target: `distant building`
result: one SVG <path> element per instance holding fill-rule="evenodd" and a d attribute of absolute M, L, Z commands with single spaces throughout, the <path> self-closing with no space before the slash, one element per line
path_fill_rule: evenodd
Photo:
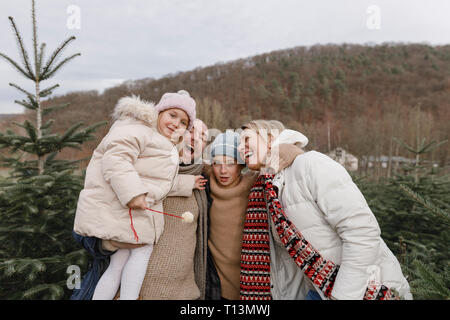
<path fill-rule="evenodd" d="M 387 168 L 388 166 L 389 161 L 391 161 L 393 165 L 394 164 L 407 164 L 411 165 L 415 164 L 416 160 L 398 156 L 394 156 L 390 157 L 382 155 L 382 156 L 377 157 L 373 156 L 363 156 L 362 158 L 362 162 L 365 166 L 366 163 L 369 168 L 374 167 L 375 163 L 380 163 L 382 168 Z"/>
<path fill-rule="evenodd" d="M 358 158 L 355 156 L 351 154 L 344 149 L 340 147 L 339 147 L 328 153 L 328 156 L 339 163 L 343 166 L 344 166 L 347 171 L 357 171 L 358 169 Z"/>

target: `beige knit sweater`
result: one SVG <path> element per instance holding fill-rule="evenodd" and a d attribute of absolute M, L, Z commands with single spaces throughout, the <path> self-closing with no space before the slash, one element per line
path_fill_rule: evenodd
<path fill-rule="evenodd" d="M 165 223 L 165 228 L 158 242 L 154 247 L 140 293 L 140 298 L 144 300 L 185 300 L 204 299 L 205 293 L 206 269 L 207 204 L 207 198 L 204 190 L 194 190 L 192 196 L 186 197 L 170 196 L 163 201 L 164 212 L 179 216 L 186 211 L 194 213 L 194 223 L 184 223 L 176 218 L 164 215 Z M 203 169 L 203 165 L 180 166 L 180 174 L 199 175 Z"/>
<path fill-rule="evenodd" d="M 164 215 L 165 227 L 159 241 L 154 247 L 140 293 L 143 300 L 152 300 L 156 299 L 173 300 L 182 300 L 187 299 L 192 300 L 200 298 L 200 291 L 195 281 L 194 270 L 194 256 L 196 245 L 196 232 L 199 212 L 197 202 L 194 196 L 188 198 L 182 197 L 171 197 L 163 202 L 164 211 L 169 213 L 179 215 L 186 211 L 191 211 L 194 215 L 194 223 L 183 223 L 178 219 Z"/>

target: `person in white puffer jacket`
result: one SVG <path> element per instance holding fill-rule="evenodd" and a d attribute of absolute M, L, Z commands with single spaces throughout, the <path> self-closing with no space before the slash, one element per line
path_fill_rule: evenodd
<path fill-rule="evenodd" d="M 358 300 L 363 298 L 369 281 L 376 280 L 393 289 L 404 299 L 412 299 L 409 285 L 402 272 L 399 262 L 380 236 L 380 229 L 376 219 L 364 197 L 343 166 L 322 153 L 315 151 L 308 151 L 298 156 L 291 165 L 275 175 L 273 184 L 278 190 L 278 197 L 288 218 L 311 244 L 324 258 L 329 259 L 340 266 L 331 295 L 332 299 Z M 243 125 L 239 149 L 249 168 L 263 172 L 274 166 L 271 159 L 279 143 L 292 143 L 304 148 L 309 140 L 299 132 L 287 129 L 278 121 L 255 120 Z M 271 220 L 270 254 L 271 264 L 271 294 L 273 299 L 291 300 L 315 297 L 325 298 L 320 290 L 316 291 L 310 280 L 305 277 L 302 271 L 295 263 L 280 240 Z"/>

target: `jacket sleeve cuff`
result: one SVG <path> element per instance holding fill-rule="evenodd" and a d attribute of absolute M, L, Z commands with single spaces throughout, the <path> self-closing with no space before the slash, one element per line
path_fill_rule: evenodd
<path fill-rule="evenodd" d="M 363 270 L 356 270 L 350 266 L 341 265 L 335 281 L 335 283 L 331 295 L 338 300 L 363 300 L 367 287 L 369 278 L 369 274 Z"/>

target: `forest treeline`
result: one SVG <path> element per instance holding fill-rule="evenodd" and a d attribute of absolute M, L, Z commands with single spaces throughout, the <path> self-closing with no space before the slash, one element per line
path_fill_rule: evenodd
<path fill-rule="evenodd" d="M 119 98 L 126 95 L 135 94 L 146 100 L 157 102 L 164 92 L 187 89 L 198 103 L 198 117 L 205 121 L 209 127 L 218 129 L 237 128 L 247 120 L 260 118 L 281 120 L 288 127 L 302 132 L 311 140 L 308 148 L 326 152 L 337 147 L 342 147 L 360 159 L 364 157 L 397 156 L 410 157 L 409 152 L 399 145 L 398 140 L 414 146 L 418 138 L 439 141 L 449 139 L 450 132 L 450 45 L 438 46 L 419 44 L 386 43 L 379 45 L 319 45 L 281 50 L 184 72 L 170 74 L 158 79 L 149 78 L 129 81 L 100 93 L 94 90 L 75 92 L 48 98 L 43 106 L 71 103 L 70 107 L 52 114 L 57 132 L 62 132 L 80 120 L 87 125 L 105 120 L 110 121 L 110 115 Z M 94 148 L 110 127 L 106 126 L 96 131 L 97 139 L 84 144 L 81 154 L 78 150 L 63 150 L 61 158 L 82 157 L 89 158 Z M 450 162 L 450 148 L 446 145 L 426 154 L 423 159 L 444 166 Z M 10 125 L 13 119 L 9 117 L 1 122 L 2 129 Z M 15 118 L 27 118 L 26 113 Z"/>

